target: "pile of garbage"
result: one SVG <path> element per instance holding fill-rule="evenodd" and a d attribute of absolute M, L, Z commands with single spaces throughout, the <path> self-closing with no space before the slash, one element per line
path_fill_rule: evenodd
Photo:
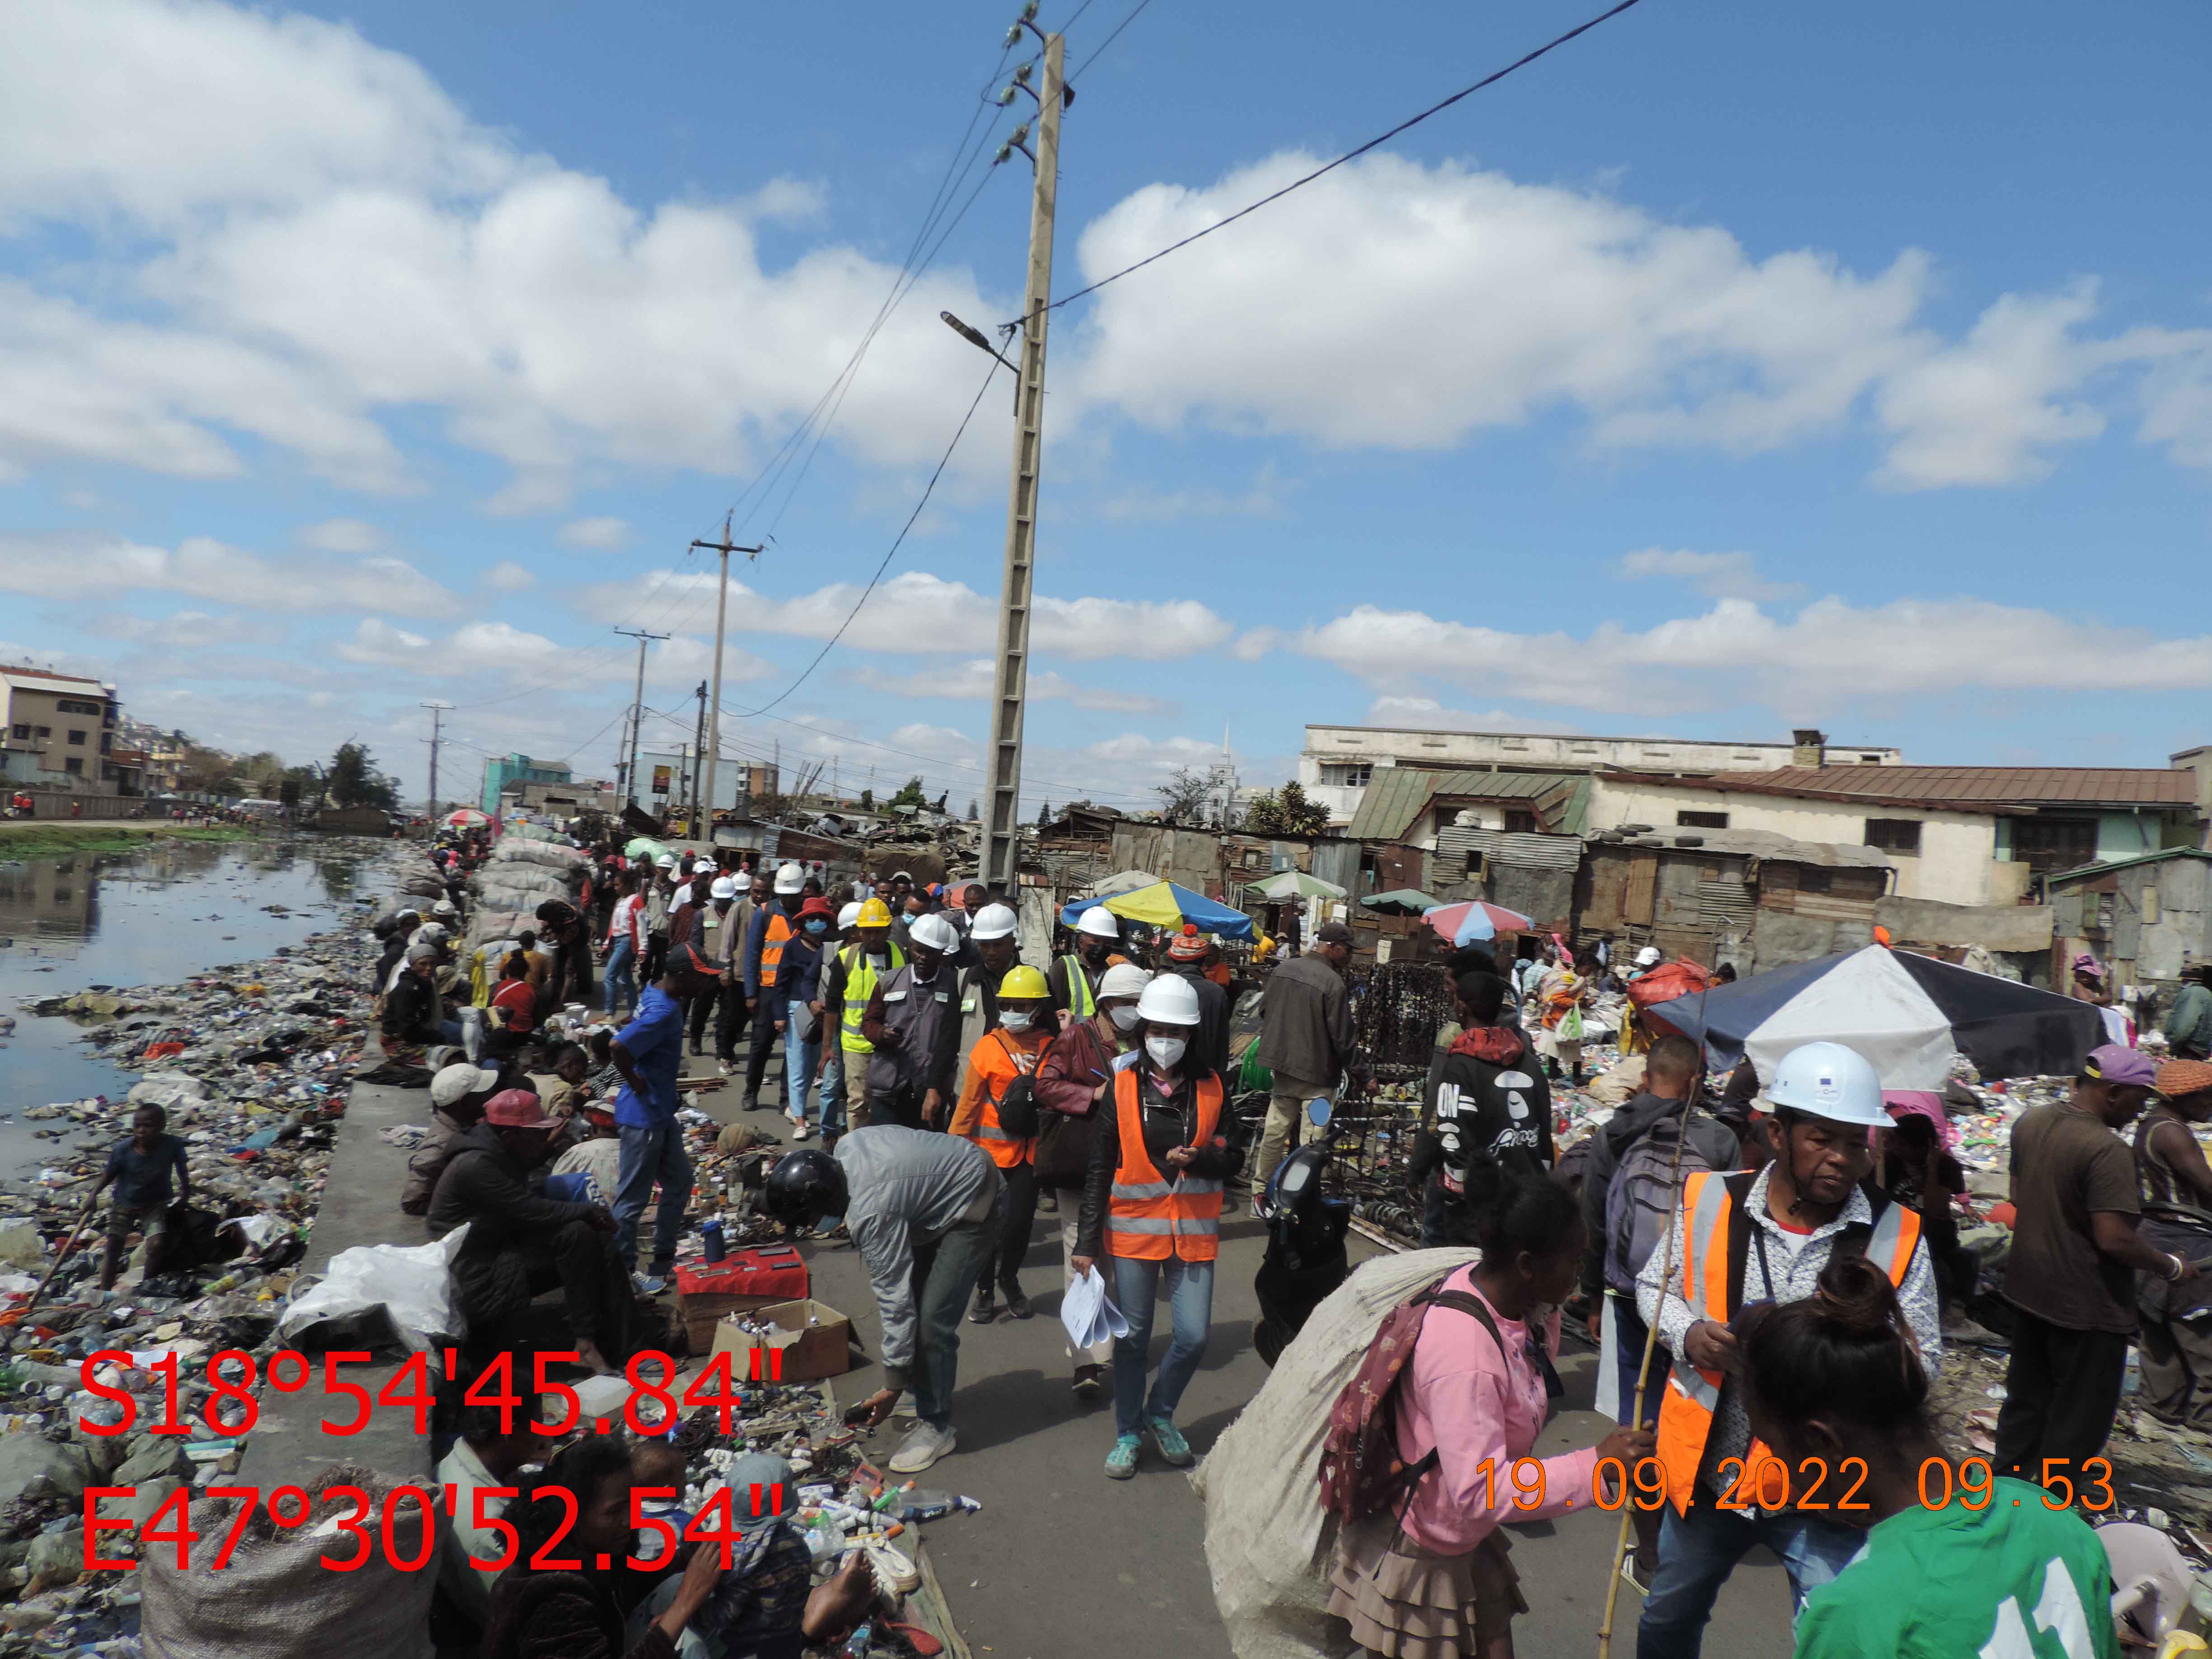
<path fill-rule="evenodd" d="M 235 1470 L 244 1439 L 218 1437 L 198 1421 L 189 1436 L 91 1435 L 83 1423 L 118 1424 L 125 1408 L 82 1388 L 81 1361 L 99 1349 L 129 1352 L 134 1368 L 106 1367 L 98 1380 L 127 1385 L 140 1400 L 139 1425 L 157 1419 L 161 1382 L 146 1369 L 173 1354 L 179 1361 L 180 1416 L 195 1418 L 206 1397 L 205 1357 L 225 1348 L 255 1349 L 274 1331 L 321 1196 L 333 1139 L 371 1022 L 368 899 L 337 929 L 257 962 L 211 970 L 173 985 L 90 991 L 26 1006 L 88 1021 L 83 1040 L 142 1077 L 122 1102 L 98 1097 L 28 1109 L 58 1150 L 21 1192 L 0 1191 L 0 1336 L 12 1349 L 0 1363 L 0 1629 L 34 1638 L 40 1651 L 135 1654 L 138 1601 L 135 1574 L 83 1572 L 82 1492 L 91 1486 L 136 1486 L 136 1499 L 100 1499 L 101 1514 L 142 1522 L 182 1486 L 204 1486 Z M 143 1245 L 110 1297 L 99 1292 L 100 1220 L 83 1203 L 137 1105 L 160 1105 L 187 1150 L 191 1224 L 171 1238 L 159 1279 L 143 1277 Z"/>

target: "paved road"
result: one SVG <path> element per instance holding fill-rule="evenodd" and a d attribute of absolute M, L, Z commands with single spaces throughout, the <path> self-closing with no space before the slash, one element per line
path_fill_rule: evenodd
<path fill-rule="evenodd" d="M 1231 1658 L 1212 1599 L 1204 1553 L 1202 1509 L 1182 1474 L 1149 1460 L 1133 1481 L 1109 1481 L 1100 1468 L 1114 1437 L 1110 1403 L 1076 1401 L 1057 1313 L 1060 1273 L 1056 1218 L 1040 1217 L 1024 1279 L 1037 1316 L 984 1328 L 963 1324 L 954 1417 L 960 1449 L 923 1478 L 923 1484 L 980 1498 L 982 1513 L 930 1522 L 927 1540 L 963 1632 L 975 1652 L 1007 1659 Z M 1513 1557 L 1532 1611 L 1516 1623 L 1516 1645 L 1522 1656 L 1595 1654 L 1606 1588 L 1603 1569 L 1618 1521 L 1595 1511 L 1513 1530 Z M 1210 1350 L 1184 1399 L 1179 1420 L 1201 1454 L 1263 1383 L 1267 1372 L 1249 1342 L 1257 1309 L 1251 1285 L 1262 1249 L 1257 1224 L 1243 1212 L 1225 1218 Z M 1788 1590 L 1779 1564 L 1763 1551 L 1743 1566 L 1722 1596 L 1707 1651 L 1728 1657 L 1788 1654 Z M 863 1348 L 876 1353 L 879 1331 L 863 1267 L 850 1248 L 809 1248 L 815 1297 L 849 1315 Z M 1589 1410 L 1595 1355 L 1583 1349 L 1566 1355 L 1567 1401 L 1539 1443 L 1542 1454 L 1595 1443 L 1609 1425 Z M 700 1097 L 709 1113 L 780 1132 L 770 1113 L 736 1114 L 736 1089 Z M 880 1387 L 878 1369 L 868 1364 L 836 1381 L 840 1400 L 854 1400 Z M 1637 1597 L 1624 1588 L 1613 1653 L 1632 1656 Z M 1166 1344 L 1164 1307 L 1155 1322 L 1155 1358 Z M 897 1443 L 888 1426 L 872 1443 L 880 1455 Z"/>

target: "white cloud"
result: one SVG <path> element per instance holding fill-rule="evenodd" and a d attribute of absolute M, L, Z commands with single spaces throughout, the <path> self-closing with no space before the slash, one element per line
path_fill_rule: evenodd
<path fill-rule="evenodd" d="M 1617 562 L 1617 573 L 1628 579 L 1662 577 L 1684 580 L 1699 592 L 1710 598 L 1740 598 L 1762 601 L 1795 597 L 1804 591 L 1802 584 L 1770 582 L 1759 576 L 1753 555 L 1742 552 L 1717 553 L 1663 550 L 1655 547 L 1631 552 Z"/>
<path fill-rule="evenodd" d="M 381 611 L 403 615 L 439 614 L 455 606 L 456 596 L 404 561 L 384 556 L 274 562 L 204 537 L 186 538 L 172 550 L 94 532 L 0 532 L 0 590 L 80 601 L 88 591 L 159 591 L 249 608 L 284 611 Z"/>
<path fill-rule="evenodd" d="M 1234 627 L 1197 600 L 1127 600 L 1089 597 L 1064 600 L 1040 595 L 1033 600 L 1031 650 L 1075 660 L 1168 661 L 1215 649 L 1231 637 Z M 922 572 L 905 572 L 880 584 L 843 633 L 840 644 L 857 650 L 928 654 L 972 653 L 994 648 L 1000 603 L 962 584 Z M 787 599 L 771 599 L 732 578 L 728 611 L 733 629 L 826 641 L 845 624 L 863 590 L 858 584 L 838 583 Z M 580 614 L 598 617 L 668 592 L 687 596 L 709 617 L 717 576 L 709 571 L 682 574 L 657 573 L 643 583 L 600 583 L 580 590 L 574 599 Z"/>
<path fill-rule="evenodd" d="M 2174 462 L 2199 468 L 2212 468 L 2212 343 L 2199 348 L 2169 353 L 2147 378 L 2143 392 L 2144 412 L 2139 434 L 2144 441 L 2165 444 Z"/>
<path fill-rule="evenodd" d="M 557 533 L 557 539 L 568 547 L 585 550 L 617 550 L 626 544 L 632 532 L 627 520 L 611 514 L 576 519 L 562 526 Z"/>
<path fill-rule="evenodd" d="M 1560 631 L 1526 635 L 1365 605 L 1300 635 L 1296 647 L 1401 696 L 1419 696 L 1412 683 L 1425 678 L 1506 693 L 1536 702 L 1640 714 L 1719 708 L 1753 699 L 1792 717 L 1849 703 L 1971 690 L 2004 694 L 2098 689 L 2164 694 L 2212 686 L 2212 637 L 2179 638 L 1974 599 L 1905 599 L 1866 607 L 1828 596 L 1783 617 L 1742 599 L 1721 599 L 1705 614 L 1665 621 L 1641 632 L 1606 622 L 1582 638 Z"/>
<path fill-rule="evenodd" d="M 872 665 L 862 666 L 858 674 L 859 683 L 872 690 L 905 697 L 939 697 L 964 701 L 988 701 L 994 685 L 994 665 L 989 659 L 972 659 L 963 663 L 925 667 L 909 673 L 892 673 Z M 1179 704 L 1135 691 L 1075 684 L 1054 671 L 1032 671 L 1027 678 L 1025 693 L 1030 702 L 1065 701 L 1081 709 L 1127 714 L 1170 715 L 1178 711 Z"/>
<path fill-rule="evenodd" d="M 265 617 L 250 611 L 216 614 L 194 610 L 182 610 L 163 617 L 146 618 L 116 611 L 104 611 L 74 620 L 77 630 L 98 636 L 186 650 L 222 644 L 271 642 L 283 639 L 286 629 Z"/>
<path fill-rule="evenodd" d="M 525 684 L 592 684 L 630 686 L 636 660 L 630 652 L 597 654 L 502 621 L 470 621 L 440 640 L 396 627 L 379 617 L 368 616 L 357 623 L 353 637 L 336 647 L 336 655 L 350 663 L 411 671 L 428 678 L 454 680 L 483 673 L 526 674 Z M 646 662 L 647 691 L 690 690 L 711 672 L 711 641 L 678 634 L 652 645 Z M 724 685 L 756 680 L 775 672 L 774 665 L 738 648 L 725 647 Z"/>
<path fill-rule="evenodd" d="M 1290 488 L 1279 477 L 1272 460 L 1260 466 L 1249 487 L 1238 492 L 1203 485 L 1163 493 L 1141 484 L 1131 486 L 1102 501 L 1097 510 L 1105 519 L 1121 521 L 1167 522 L 1193 518 L 1231 516 L 1281 518 Z"/>
<path fill-rule="evenodd" d="M 536 586 L 537 577 L 528 569 L 513 560 L 502 560 L 491 568 L 483 577 L 483 586 L 495 592 L 508 592 L 525 591 Z"/>
<path fill-rule="evenodd" d="M 348 554 L 367 554 L 380 550 L 387 542 L 384 531 L 360 519 L 336 518 L 304 527 L 298 534 L 298 539 L 306 545 L 326 551 Z"/>

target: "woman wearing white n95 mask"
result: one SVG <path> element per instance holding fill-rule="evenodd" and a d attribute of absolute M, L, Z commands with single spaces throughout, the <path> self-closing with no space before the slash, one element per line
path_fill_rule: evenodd
<path fill-rule="evenodd" d="M 1073 1267 L 1081 1273 L 1095 1262 L 1110 1263 L 1109 1287 L 1129 1329 L 1115 1342 L 1113 1368 L 1117 1439 L 1104 1465 L 1109 1478 L 1130 1479 L 1137 1469 L 1143 1432 L 1150 1432 L 1162 1457 L 1173 1467 L 1188 1466 L 1194 1454 L 1173 1421 L 1174 1410 L 1202 1358 L 1208 1334 L 1224 1180 L 1236 1164 L 1224 1133 L 1224 1084 L 1218 1073 L 1200 1067 L 1188 1054 L 1201 1018 L 1197 997 L 1188 980 L 1165 975 L 1147 982 L 1139 1000 L 1136 1057 L 1120 1069 L 1093 1138 Z M 1170 1303 L 1174 1337 L 1146 1395 L 1147 1356 L 1156 1297 L 1164 1282 Z"/>

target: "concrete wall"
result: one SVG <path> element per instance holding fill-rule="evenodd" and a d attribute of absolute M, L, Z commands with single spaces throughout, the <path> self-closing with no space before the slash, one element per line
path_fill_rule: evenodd
<path fill-rule="evenodd" d="M 1729 829 L 1768 831 L 1812 843 L 1863 846 L 1868 817 L 1918 819 L 1923 824 L 1919 854 L 1887 854 L 1896 872 L 1893 890 L 1902 896 L 1972 906 L 2002 901 L 2014 895 L 1992 890 L 1996 820 L 1989 815 L 1862 805 L 1752 793 L 1726 793 L 1691 782 L 1662 785 L 1632 784 L 1593 779 L 1589 823 L 1592 831 L 1639 822 L 1671 832 L 1679 811 L 1726 812 Z"/>

